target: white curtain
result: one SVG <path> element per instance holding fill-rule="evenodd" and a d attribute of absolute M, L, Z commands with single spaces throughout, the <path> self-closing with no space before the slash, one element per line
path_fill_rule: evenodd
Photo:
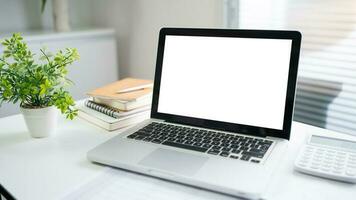
<path fill-rule="evenodd" d="M 261 29 L 290 29 L 299 30 L 303 34 L 301 55 L 299 69 L 299 77 L 295 110 L 294 120 L 342 132 L 356 135 L 356 0 L 225 0 L 224 13 L 225 18 L 224 20 L 226 28 Z"/>

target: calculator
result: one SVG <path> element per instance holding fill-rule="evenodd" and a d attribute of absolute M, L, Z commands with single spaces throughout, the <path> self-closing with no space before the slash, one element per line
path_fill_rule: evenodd
<path fill-rule="evenodd" d="M 356 183 L 356 141 L 347 140 L 328 137 L 316 135 L 311 135 L 308 140 L 307 144 L 303 146 L 296 159 L 294 165 L 294 169 L 297 171 L 308 174 L 321 177 L 340 181 L 352 183 Z"/>

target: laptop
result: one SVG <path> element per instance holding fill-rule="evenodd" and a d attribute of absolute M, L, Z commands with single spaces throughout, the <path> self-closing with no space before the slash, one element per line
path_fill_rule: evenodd
<path fill-rule="evenodd" d="M 301 33 L 294 31 L 205 29 L 162 28 L 159 34 L 158 49 L 153 94 L 151 118 L 138 124 L 91 150 L 87 154 L 87 158 L 91 161 L 189 185 L 235 196 L 254 199 L 261 198 L 269 183 L 274 170 L 276 170 L 290 138 L 301 38 Z"/>

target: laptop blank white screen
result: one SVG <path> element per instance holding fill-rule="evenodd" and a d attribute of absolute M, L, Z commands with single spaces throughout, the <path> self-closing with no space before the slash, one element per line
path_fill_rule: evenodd
<path fill-rule="evenodd" d="M 167 35 L 165 43 L 158 108 L 158 112 L 162 113 L 227 122 L 281 130 L 283 129 L 284 114 L 288 77 L 292 40 L 286 39 L 272 39 L 250 38 L 191 36 L 171 36 Z"/>

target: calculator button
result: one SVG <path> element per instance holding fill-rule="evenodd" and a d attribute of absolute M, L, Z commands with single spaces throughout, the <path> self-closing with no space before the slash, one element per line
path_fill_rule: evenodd
<path fill-rule="evenodd" d="M 332 172 L 337 174 L 341 174 L 343 172 L 340 170 L 333 170 Z"/>
<path fill-rule="evenodd" d="M 335 156 L 334 154 L 327 153 L 326 152 L 325 157 L 329 159 Z"/>
<path fill-rule="evenodd" d="M 346 153 L 344 152 L 337 152 L 337 155 L 340 156 L 346 156 Z"/>
<path fill-rule="evenodd" d="M 343 168 L 342 167 L 334 166 L 333 169 L 339 171 L 337 170 L 342 170 Z"/>
<path fill-rule="evenodd" d="M 321 170 L 326 172 L 330 171 L 330 168 L 324 167 L 322 168 L 321 169 Z"/>
<path fill-rule="evenodd" d="M 326 168 L 331 168 L 331 165 L 329 164 L 324 164 L 323 167 Z"/>
<path fill-rule="evenodd" d="M 341 159 L 346 159 L 346 156 L 336 155 L 336 159 L 340 160 Z"/>
<path fill-rule="evenodd" d="M 317 166 L 321 165 L 320 164 L 320 162 L 314 162 L 314 161 L 310 164 Z"/>
<path fill-rule="evenodd" d="M 350 170 L 350 169 L 346 171 L 346 175 L 351 176 L 356 176 L 356 170 Z"/>
<path fill-rule="evenodd" d="M 314 169 L 319 169 L 319 165 L 312 165 L 311 168 Z"/>
<path fill-rule="evenodd" d="M 348 164 L 347 167 L 352 169 L 356 169 L 356 165 Z"/>
<path fill-rule="evenodd" d="M 340 167 L 344 166 L 344 163 L 334 163 L 335 166 Z"/>
<path fill-rule="evenodd" d="M 352 165 L 356 165 L 356 160 L 355 162 L 350 160 L 349 159 L 348 164 Z"/>
<path fill-rule="evenodd" d="M 323 163 L 326 164 L 331 164 L 333 162 L 329 160 L 324 160 Z"/>

